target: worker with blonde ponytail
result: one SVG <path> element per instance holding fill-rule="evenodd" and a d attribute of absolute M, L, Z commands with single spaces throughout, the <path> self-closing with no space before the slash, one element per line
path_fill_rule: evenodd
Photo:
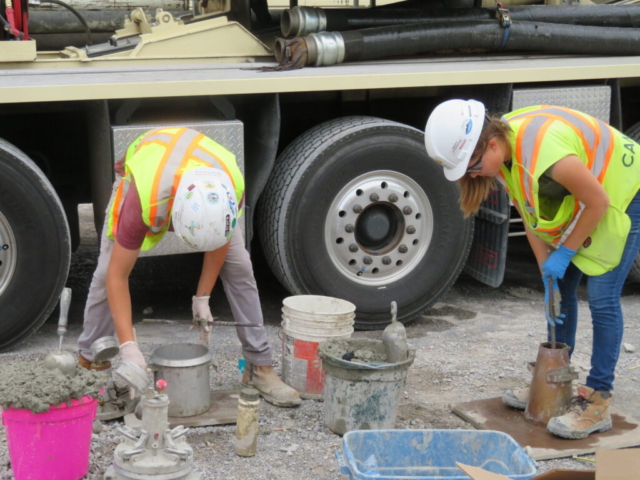
<path fill-rule="evenodd" d="M 560 313 L 554 318 L 547 317 L 548 324 L 556 326 L 557 339 L 574 349 L 577 324 L 577 289 L 583 274 L 588 276 L 587 290 L 594 330 L 590 372 L 584 385 L 580 385 L 567 414 L 550 419 L 547 427 L 551 432 L 565 438 L 586 438 L 590 433 L 607 431 L 612 427 L 609 404 L 624 329 L 620 300 L 622 286 L 640 249 L 640 145 L 602 121 L 576 110 L 548 105 L 527 107 L 494 119 L 487 116 L 483 103 L 473 100 L 450 100 L 437 106 L 429 117 L 425 132 L 425 143 L 429 156 L 442 165 L 446 179 L 459 182 L 461 189 L 460 206 L 466 216 L 476 213 L 493 188 L 505 188 L 524 221 L 527 237 L 539 265 L 545 290 L 545 304 L 554 298 L 547 281 L 551 277 L 554 290 L 559 290 L 562 298 Z M 529 394 L 528 389 L 505 392 L 503 401 L 514 408 L 525 409 Z"/>

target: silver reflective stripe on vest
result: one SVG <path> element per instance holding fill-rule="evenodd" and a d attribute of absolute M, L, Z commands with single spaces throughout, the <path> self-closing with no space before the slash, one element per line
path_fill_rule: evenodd
<path fill-rule="evenodd" d="M 580 208 L 565 230 L 557 243 L 558 247 L 563 244 L 574 229 L 577 223 L 585 208 L 585 204 L 579 201 Z"/>
<path fill-rule="evenodd" d="M 177 133 L 180 137 L 173 147 L 168 146 L 165 148 L 172 148 L 166 163 L 163 167 L 158 187 L 157 200 L 157 208 L 155 217 L 150 219 L 150 229 L 152 233 L 156 234 L 160 232 L 165 228 L 164 224 L 169 217 L 169 204 L 168 199 L 173 196 L 173 188 L 176 174 L 191 144 L 200 133 L 194 130 L 188 129 L 181 133 Z"/>
<path fill-rule="evenodd" d="M 164 143 L 169 144 L 173 138 L 173 135 L 166 133 L 159 133 L 162 129 L 154 129 L 149 132 L 144 136 L 136 147 L 136 150 L 139 145 L 143 145 L 146 142 L 159 141 Z"/>
<path fill-rule="evenodd" d="M 520 165 L 524 167 L 521 171 L 521 175 L 533 177 L 532 164 L 535 158 L 533 158 L 536 141 L 543 125 L 548 121 L 547 117 L 541 116 L 539 117 L 534 117 L 526 127 L 522 139 L 522 143 Z M 530 203 L 534 196 L 531 190 L 532 186 L 528 179 L 524 177 L 525 197 L 527 201 L 527 206 L 525 207 L 530 213 L 535 210 Z"/>
<path fill-rule="evenodd" d="M 225 172 L 225 166 L 220 163 L 217 158 L 208 152 L 201 148 L 197 147 L 193 150 L 192 156 L 197 159 L 204 162 L 210 163 L 212 167 L 217 168 Z"/>
<path fill-rule="evenodd" d="M 592 126 L 576 115 L 561 109 L 552 107 L 547 107 L 537 110 L 529 111 L 510 118 L 509 120 L 513 120 L 525 117 L 549 114 L 550 115 L 555 115 L 565 120 L 580 130 L 587 141 L 589 150 L 593 151 L 596 139 Z"/>
<path fill-rule="evenodd" d="M 612 141 L 611 131 L 608 125 L 598 119 L 598 124 L 601 130 L 600 141 L 595 152 L 593 165 L 591 169 L 597 180 L 605 167 L 606 155 Z"/>

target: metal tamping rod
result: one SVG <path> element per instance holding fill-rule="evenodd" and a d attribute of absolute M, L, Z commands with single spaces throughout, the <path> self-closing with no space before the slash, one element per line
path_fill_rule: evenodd
<path fill-rule="evenodd" d="M 551 348 L 554 349 L 556 348 L 556 343 L 555 310 L 555 305 L 556 297 L 553 286 L 553 279 L 550 275 L 547 278 L 549 294 L 550 296 L 549 300 L 547 303 L 547 307 L 549 315 L 553 323 L 550 324 L 550 328 Z"/>

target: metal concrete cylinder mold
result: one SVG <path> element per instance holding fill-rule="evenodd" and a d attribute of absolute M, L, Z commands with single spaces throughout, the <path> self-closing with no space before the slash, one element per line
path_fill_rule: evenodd
<path fill-rule="evenodd" d="M 169 412 L 169 417 L 188 417 L 201 414 L 209 410 L 211 406 L 210 391 L 210 368 L 212 356 L 208 348 L 204 345 L 190 344 L 173 344 L 160 347 L 155 350 L 151 360 L 154 373 L 154 382 L 163 379 L 168 383 L 165 392 L 170 399 Z"/>

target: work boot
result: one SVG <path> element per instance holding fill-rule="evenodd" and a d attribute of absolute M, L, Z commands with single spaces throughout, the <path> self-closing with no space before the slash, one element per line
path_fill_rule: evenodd
<path fill-rule="evenodd" d="M 547 429 L 554 434 L 561 437 L 569 439 L 583 439 L 592 433 L 597 432 L 604 432 L 612 429 L 612 422 L 609 411 L 609 405 L 612 394 L 606 391 L 597 391 L 584 385 L 578 386 L 578 395 L 571 398 L 571 405 L 566 414 L 558 417 L 554 417 L 548 422 Z"/>
<path fill-rule="evenodd" d="M 530 387 L 528 386 L 523 388 L 515 390 L 510 389 L 504 392 L 502 399 L 505 404 L 513 408 L 520 410 L 525 410 L 528 402 L 529 396 Z"/>
<path fill-rule="evenodd" d="M 83 368 L 88 370 L 103 371 L 111 368 L 111 361 L 105 361 L 98 363 L 94 363 L 86 358 L 79 352 L 78 359 L 78 365 Z"/>
<path fill-rule="evenodd" d="M 251 386 L 256 389 L 266 401 L 280 407 L 290 407 L 299 406 L 302 402 L 297 391 L 284 383 L 276 374 L 272 366 L 253 366 L 247 363 L 242 382 L 242 386 Z M 252 367 L 253 369 L 253 378 L 250 377 Z"/>

